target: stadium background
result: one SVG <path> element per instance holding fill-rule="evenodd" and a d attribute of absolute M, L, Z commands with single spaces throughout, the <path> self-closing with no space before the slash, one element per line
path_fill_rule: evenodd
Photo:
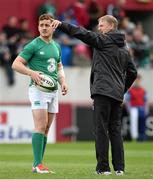
<path fill-rule="evenodd" d="M 7 0 L 0 0 L 0 5 L 1 3 L 0 10 L 0 29 L 6 22 L 8 17 L 13 15 L 18 17 L 21 18 L 25 18 L 29 20 L 31 29 L 36 32 L 37 30 L 37 22 L 36 20 L 37 16 L 36 12 L 38 8 L 44 1 L 45 0 L 11 0 L 13 1 Z M 153 14 L 152 12 L 153 8 L 153 2 L 149 0 L 127 0 L 124 6 L 124 8 L 129 16 L 131 16 L 133 20 L 137 20 L 138 19 L 142 21 L 142 23 L 146 26 L 145 30 L 152 38 L 153 36 L 151 29 L 153 28 L 153 20 L 152 22 Z M 56 4 L 58 13 L 59 14 L 65 10 L 68 7 L 73 4 L 76 0 L 70 0 L 66 1 L 60 0 L 56 0 Z M 116 0 L 97 0 L 97 1 L 105 10 L 108 5 L 112 3 L 114 4 Z M 84 2 L 88 5 L 90 1 L 91 0 L 87 0 Z M 145 2 L 149 2 L 150 3 L 145 3 Z"/>
<path fill-rule="evenodd" d="M 49 142 L 64 142 L 77 140 L 82 141 L 93 140 L 92 127 L 92 101 L 90 100 L 89 89 L 89 84 L 90 68 L 88 67 L 81 68 L 77 67 L 65 67 L 65 70 L 68 81 L 69 89 L 69 93 L 66 97 L 62 97 L 59 92 L 60 108 L 60 112 L 57 117 L 57 121 L 53 125 L 50 134 Z M 27 91 L 29 79 L 26 77 L 15 73 L 16 84 L 12 87 L 8 87 L 6 83 L 6 79 L 4 70 L 0 67 L 0 143 L 20 142 L 21 143 L 26 142 L 30 142 L 31 136 L 32 127 L 33 127 L 30 110 L 30 105 L 28 100 Z M 13 1 L 5 0 L 0 0 L 0 29 L 6 22 L 8 17 L 13 15 L 22 18 L 26 18 L 30 23 L 30 29 L 35 33 L 37 33 L 36 26 L 37 28 L 37 20 L 36 11 L 39 5 L 45 1 L 41 0 L 11 0 Z M 149 37 L 153 38 L 153 32 L 152 34 L 153 24 L 153 12 L 152 14 L 153 6 L 153 2 L 147 3 L 141 3 L 137 1 L 132 0 L 128 0 L 125 5 L 124 8 L 129 16 L 135 21 L 139 19 L 145 27 L 145 31 L 149 36 Z M 149 97 L 150 109 L 150 113 L 147 119 L 146 126 L 146 133 L 149 140 L 153 138 L 153 116 L 152 112 L 153 94 L 153 88 L 152 84 L 153 80 L 153 69 L 139 69 L 139 72 L 143 75 L 143 80 L 142 84 L 146 89 L 148 93 Z M 126 140 L 130 140 L 129 133 L 129 126 L 128 117 L 125 111 L 123 119 L 123 135 Z M 69 5 L 74 3 L 74 0 L 65 1 L 60 0 L 56 1 L 57 9 L 59 14 L 65 10 Z M 99 0 L 100 4 L 105 8 L 110 3 L 115 3 L 115 1 L 108 0 L 108 1 Z M 86 3 L 88 4 L 90 0 L 87 0 Z"/>

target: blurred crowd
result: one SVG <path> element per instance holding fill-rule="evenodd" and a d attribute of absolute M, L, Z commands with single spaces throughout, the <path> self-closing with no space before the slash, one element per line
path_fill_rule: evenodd
<path fill-rule="evenodd" d="M 18 53 L 22 50 L 23 46 L 30 40 L 31 40 L 33 36 L 29 29 L 29 22 L 25 19 L 18 19 L 18 18 L 14 16 L 10 16 L 12 17 L 9 17 L 7 23 L 6 21 L 6 25 L 3 26 L 1 31 L 0 34 L 0 65 L 5 69 L 7 77 L 8 82 L 7 80 L 9 86 L 13 85 L 15 81 L 14 77 L 14 73 L 11 67 L 13 61 L 16 57 Z"/>
<path fill-rule="evenodd" d="M 82 0 L 78 0 L 72 5 L 68 7 L 65 11 L 58 15 L 58 10 L 56 6 L 55 0 L 45 0 L 43 4 L 39 7 L 36 13 L 37 17 L 44 13 L 48 13 L 53 15 L 57 19 L 81 26 L 93 31 L 96 31 L 96 27 L 98 22 L 98 18 L 105 14 L 109 14 L 114 16 L 118 19 L 119 23 L 119 30 L 126 34 L 127 45 L 132 56 L 138 68 L 153 68 L 153 54 L 152 50 L 153 44 L 148 35 L 144 33 L 144 29 L 142 25 L 141 21 L 134 23 L 126 14 L 123 8 L 122 8 L 126 0 L 116 0 L 116 4 L 109 4 L 105 10 L 97 0 L 92 0 L 87 4 Z M 14 85 L 14 74 L 11 68 L 11 64 L 17 55 L 22 49 L 25 44 L 37 35 L 32 33 L 29 27 L 29 23 L 27 19 L 19 19 L 15 16 L 11 16 L 6 23 L 2 28 L 0 34 L 0 65 L 5 69 L 8 81 L 8 85 Z M 62 56 L 62 61 L 64 66 L 73 66 L 86 67 L 91 65 L 92 50 L 88 46 L 78 40 L 71 38 L 62 32 L 56 31 L 54 38 L 59 42 L 61 46 Z"/>

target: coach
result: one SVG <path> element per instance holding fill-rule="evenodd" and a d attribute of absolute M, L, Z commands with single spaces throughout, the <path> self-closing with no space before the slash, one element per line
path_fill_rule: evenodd
<path fill-rule="evenodd" d="M 91 72 L 90 83 L 91 97 L 94 101 L 94 109 L 93 113 L 94 117 L 96 154 L 97 161 L 96 172 L 98 174 L 110 175 L 111 173 L 109 162 L 109 139 L 111 143 L 112 162 L 116 175 L 123 175 L 125 166 L 124 161 L 124 151 L 122 138 L 121 133 L 121 117 L 122 103 L 124 94 L 130 87 L 134 81 L 137 75 L 136 68 L 125 45 L 125 36 L 118 31 L 118 23 L 117 19 L 110 15 L 106 15 L 100 18 L 99 17 L 98 30 L 100 32 L 95 32 L 89 31 L 81 27 L 76 26 L 63 22 L 56 20 L 53 21 L 52 26 L 59 29 L 68 34 L 81 40 L 93 48 L 93 58 Z"/>

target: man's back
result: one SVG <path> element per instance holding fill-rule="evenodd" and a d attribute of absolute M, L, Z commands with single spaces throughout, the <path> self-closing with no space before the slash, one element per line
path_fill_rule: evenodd
<path fill-rule="evenodd" d="M 129 64 L 132 64 L 131 69 L 131 70 L 135 71 L 135 69 L 134 64 L 133 64 L 129 53 L 125 45 L 124 40 L 125 40 L 123 34 L 114 31 L 114 32 L 109 33 L 106 35 L 106 39 L 101 49 L 94 49 L 93 59 L 91 73 L 91 82 L 90 80 L 91 86 L 91 97 L 97 94 L 108 96 L 120 101 L 122 101 L 125 90 L 126 72 L 129 68 Z"/>

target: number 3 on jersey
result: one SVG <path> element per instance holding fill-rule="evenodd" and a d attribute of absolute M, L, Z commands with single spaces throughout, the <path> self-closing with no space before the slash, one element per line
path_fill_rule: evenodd
<path fill-rule="evenodd" d="M 47 66 L 48 71 L 52 73 L 53 72 L 56 70 L 56 62 L 54 58 L 50 58 L 47 62 L 50 64 Z"/>

